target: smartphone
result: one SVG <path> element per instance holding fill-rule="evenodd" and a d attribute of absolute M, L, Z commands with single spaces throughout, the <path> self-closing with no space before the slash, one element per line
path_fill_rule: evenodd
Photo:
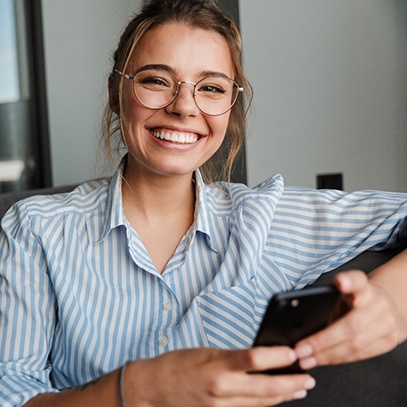
<path fill-rule="evenodd" d="M 252 346 L 270 346 L 281 345 L 293 347 L 298 341 L 326 327 L 333 319 L 339 304 L 341 294 L 334 285 L 323 286 L 306 288 L 277 294 L 271 298 L 267 309 L 254 342 Z M 292 365 L 281 369 L 273 369 L 261 373 L 278 374 L 302 373 L 303 371 L 297 362 Z"/>

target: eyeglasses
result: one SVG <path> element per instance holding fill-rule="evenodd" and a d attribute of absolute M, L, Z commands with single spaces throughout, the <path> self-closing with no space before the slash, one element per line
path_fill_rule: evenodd
<path fill-rule="evenodd" d="M 226 76 L 220 75 L 212 75 L 205 77 L 196 83 L 185 81 L 178 81 L 171 72 L 165 69 L 159 69 L 143 68 L 133 75 L 129 75 L 115 69 L 114 72 L 128 79 L 133 81 L 133 89 L 136 99 L 145 107 L 156 110 L 165 108 L 175 101 L 179 93 L 181 84 L 193 85 L 193 97 L 196 105 L 200 111 L 206 115 L 212 116 L 216 116 L 224 114 L 230 110 L 236 102 L 239 93 L 245 91 L 234 80 Z"/>

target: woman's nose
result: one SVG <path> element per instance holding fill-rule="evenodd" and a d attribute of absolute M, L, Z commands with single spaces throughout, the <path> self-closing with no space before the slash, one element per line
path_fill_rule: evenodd
<path fill-rule="evenodd" d="M 199 110 L 196 104 L 194 95 L 195 89 L 195 84 L 191 82 L 184 81 L 179 83 L 178 91 L 175 99 L 166 109 L 169 113 L 176 114 L 182 116 L 193 116 L 197 114 Z"/>

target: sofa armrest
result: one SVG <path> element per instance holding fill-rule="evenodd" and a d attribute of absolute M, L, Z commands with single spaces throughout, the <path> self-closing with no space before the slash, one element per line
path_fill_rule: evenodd
<path fill-rule="evenodd" d="M 340 272 L 353 269 L 362 270 L 367 274 L 386 262 L 396 255 L 400 251 L 397 249 L 389 249 L 381 251 L 366 251 L 361 254 L 360 255 L 332 271 L 324 274 L 319 277 L 311 286 L 316 285 L 323 285 L 332 282 L 336 274 Z"/>

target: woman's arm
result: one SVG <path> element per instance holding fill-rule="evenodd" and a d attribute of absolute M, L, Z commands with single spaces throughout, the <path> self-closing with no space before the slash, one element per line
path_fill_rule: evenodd
<path fill-rule="evenodd" d="M 170 352 L 156 358 L 134 361 L 125 368 L 123 379 L 124 399 L 126 407 L 151 406 L 197 407 L 214 405 L 221 406 L 270 406 L 286 401 L 305 397 L 308 390 L 314 387 L 315 381 L 307 374 L 284 376 L 274 376 L 258 374 L 248 374 L 249 371 L 259 371 L 288 365 L 294 362 L 295 354 L 291 349 L 284 347 L 265 348 L 260 347 L 244 350 L 223 350 L 208 348 L 193 349 Z M 54 394 L 43 394 L 37 396 L 24 405 L 25 407 L 70 406 L 122 407 L 119 386 L 120 368 L 84 386 Z"/>
<path fill-rule="evenodd" d="M 119 384 L 120 369 L 116 370 L 82 386 L 59 392 L 61 393 L 51 393 L 41 394 L 28 401 L 23 407 L 45 407 L 58 406 L 62 407 L 67 406 L 84 406 L 114 407 L 116 406 L 121 407 L 120 391 Z"/>
<path fill-rule="evenodd" d="M 343 363 L 366 359 L 388 352 L 407 339 L 407 296 L 405 290 L 407 286 L 407 249 L 388 262 L 378 268 L 367 276 L 362 271 L 353 271 L 337 274 L 336 283 L 339 289 L 344 295 L 345 300 L 350 308 L 349 312 L 326 329 L 299 342 L 296 347 L 297 355 L 303 368 L 311 368 L 319 365 Z"/>

